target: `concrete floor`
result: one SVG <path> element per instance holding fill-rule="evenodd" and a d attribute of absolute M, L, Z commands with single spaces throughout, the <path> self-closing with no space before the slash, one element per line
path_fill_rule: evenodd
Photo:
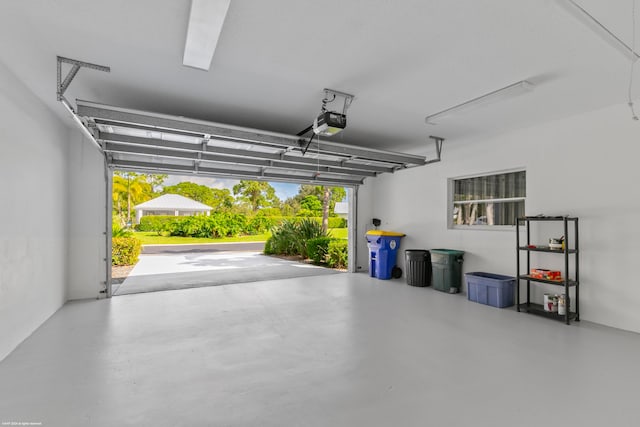
<path fill-rule="evenodd" d="M 469 302 L 463 297 L 405 285 L 403 281 L 380 281 L 358 273 L 263 282 L 124 296 L 108 300 L 75 302 L 66 305 L 0 364 L 0 422 L 40 422 L 46 426 L 529 426 L 552 425 L 579 426 L 637 426 L 639 422 L 640 335 L 582 322 L 571 326 L 507 309 L 498 309 Z"/>
<path fill-rule="evenodd" d="M 141 255 L 137 264 L 122 284 L 112 284 L 112 292 L 114 296 L 129 294 L 231 284 L 284 279 L 298 277 L 319 275 L 338 274 L 337 270 L 265 255 L 260 252 L 234 251 L 219 251 L 207 252 L 194 250 L 186 252 L 165 252 L 154 255 Z"/>

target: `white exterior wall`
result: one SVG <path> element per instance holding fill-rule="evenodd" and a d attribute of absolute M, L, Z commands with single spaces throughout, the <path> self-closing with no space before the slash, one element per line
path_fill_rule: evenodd
<path fill-rule="evenodd" d="M 0 261 L 0 361 L 65 303 L 66 297 L 67 271 L 68 179 L 68 130 L 63 124 L 19 79 L 0 63 L 0 183 Z"/>
<path fill-rule="evenodd" d="M 71 136 L 69 148 L 70 197 L 69 206 L 69 280 L 68 299 L 72 300 L 98 297 L 106 279 L 106 238 L 104 233 L 106 229 L 105 215 L 107 211 L 105 194 L 106 190 L 104 158 L 94 145 L 79 131 L 74 129 Z"/>
<path fill-rule="evenodd" d="M 620 105 L 496 137 L 445 141 L 442 162 L 368 180 L 366 186 L 377 195 L 372 200 L 371 214 L 384 220 L 381 228 L 407 233 L 400 248 L 448 248 L 466 251 L 463 272 L 484 271 L 515 276 L 516 264 L 515 231 L 485 231 L 453 230 L 447 228 L 447 179 L 462 176 L 522 167 L 527 171 L 526 215 L 572 215 L 580 218 L 580 241 L 581 319 L 615 327 L 640 332 L 640 290 L 637 263 L 640 259 L 640 193 L 636 186 L 640 179 L 640 124 L 631 120 L 627 105 Z M 561 267 L 561 257 L 556 257 L 532 262 L 532 267 Z M 537 244 L 544 244 L 548 237 L 558 237 L 563 234 L 560 228 L 537 233 Z M 537 299 L 545 292 L 561 293 L 561 287 L 535 287 Z M 404 264 L 402 250 L 398 258 L 400 265 Z M 536 254 L 549 257 L 554 254 Z"/>

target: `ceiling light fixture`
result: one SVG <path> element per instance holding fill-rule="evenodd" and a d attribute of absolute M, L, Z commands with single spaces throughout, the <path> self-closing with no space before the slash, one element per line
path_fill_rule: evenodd
<path fill-rule="evenodd" d="M 183 65 L 208 71 L 217 45 L 222 28 L 231 0 L 192 0 L 186 40 L 183 59 Z"/>
<path fill-rule="evenodd" d="M 586 10 L 573 0 L 558 0 L 558 4 L 566 11 L 589 28 L 606 42 L 623 54 L 634 61 L 638 60 L 640 56 L 636 53 L 634 49 L 629 46 Z"/>
<path fill-rule="evenodd" d="M 425 122 L 430 125 L 435 125 L 434 120 L 441 118 L 466 110 L 518 95 L 533 89 L 535 85 L 525 80 L 523 80 L 485 94 L 435 113 L 429 115 L 425 117 Z"/>

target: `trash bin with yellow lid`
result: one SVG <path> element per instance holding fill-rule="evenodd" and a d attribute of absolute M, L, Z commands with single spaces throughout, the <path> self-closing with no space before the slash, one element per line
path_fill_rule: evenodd
<path fill-rule="evenodd" d="M 396 266 L 396 257 L 400 244 L 400 240 L 406 234 L 396 232 L 380 230 L 369 230 L 366 234 L 369 250 L 369 272 L 370 276 L 385 280 L 392 278 L 400 278 L 402 275 L 402 270 Z"/>

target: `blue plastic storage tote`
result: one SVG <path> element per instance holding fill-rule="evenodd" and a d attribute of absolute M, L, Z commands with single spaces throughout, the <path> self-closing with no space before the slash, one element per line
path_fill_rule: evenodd
<path fill-rule="evenodd" d="M 495 307 L 501 308 L 514 305 L 514 288 L 516 280 L 514 277 L 482 272 L 473 272 L 465 274 L 467 289 L 468 300 Z"/>

